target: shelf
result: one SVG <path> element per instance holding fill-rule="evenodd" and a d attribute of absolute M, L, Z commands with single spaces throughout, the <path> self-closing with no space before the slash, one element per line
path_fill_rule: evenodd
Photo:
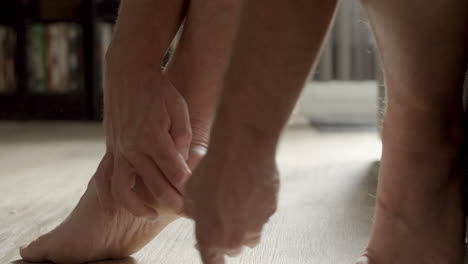
<path fill-rule="evenodd" d="M 86 96 L 83 93 L 79 94 L 74 93 L 72 94 L 29 94 L 26 102 L 27 110 L 27 119 L 67 120 L 86 120 L 91 119 L 91 114 L 88 105 Z"/>
<path fill-rule="evenodd" d="M 115 22 L 120 0 L 1 0 L 0 5 L 0 25 L 9 25 L 17 32 L 17 48 L 15 53 L 16 63 L 15 71 L 17 79 L 17 90 L 12 93 L 0 93 L 0 120 L 102 120 L 103 98 L 98 76 L 100 55 L 96 42 L 97 22 Z M 47 24 L 56 23 L 69 23 L 78 23 L 82 31 L 82 51 L 81 56 L 83 68 L 82 85 L 80 89 L 66 94 L 34 93 L 29 85 L 31 81 L 28 72 L 28 64 L 31 60 L 27 44 L 29 27 L 35 23 Z"/>
<path fill-rule="evenodd" d="M 96 5 L 96 13 L 97 19 L 98 21 L 114 23 L 117 17 L 117 13 L 119 5 L 119 0 L 106 0 L 104 1 L 98 1 Z"/>
<path fill-rule="evenodd" d="M 15 18 L 16 8 L 14 1 L 1 1 L 0 4 L 0 24 L 3 25 L 7 25 L 12 26 L 15 24 L 16 20 Z"/>
<path fill-rule="evenodd" d="M 24 110 L 24 105 L 22 101 L 22 98 L 16 94 L 7 94 L 3 93 L 1 94 L 0 95 L 0 107 L 1 105 L 0 114 L 0 119 L 5 120 L 17 120 L 22 119 Z"/>
<path fill-rule="evenodd" d="M 27 25 L 36 24 L 45 24 L 64 23 L 83 24 L 84 22 L 84 20 L 83 19 L 75 18 L 63 18 L 51 19 L 53 18 L 47 19 L 34 18 L 30 18 L 25 21 Z"/>
<path fill-rule="evenodd" d="M 81 0 L 43 0 L 37 1 L 27 0 L 25 6 L 25 17 L 27 23 L 49 23 L 64 22 L 83 23 L 84 11 L 83 5 Z"/>

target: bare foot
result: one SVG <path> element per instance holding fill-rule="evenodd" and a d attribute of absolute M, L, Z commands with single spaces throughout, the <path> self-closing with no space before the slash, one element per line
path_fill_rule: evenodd
<path fill-rule="evenodd" d="M 105 213 L 100 204 L 96 191 L 94 178 L 92 178 L 86 191 L 75 208 L 63 223 L 50 232 L 38 238 L 20 251 L 20 255 L 24 260 L 33 262 L 46 261 L 51 261 L 55 263 L 81 263 L 109 259 L 117 259 L 126 257 L 136 252 L 144 246 L 173 221 L 180 217 L 169 209 L 159 206 L 141 181 L 137 180 L 135 184 L 135 190 L 149 204 L 155 207 L 159 213 L 156 219 L 136 217 L 121 208 L 116 210 L 115 214 L 111 216 Z M 205 154 L 207 146 L 207 139 L 202 132 L 208 130 L 208 125 L 199 128 L 195 133 L 188 163 L 193 169 Z"/>
<path fill-rule="evenodd" d="M 104 213 L 100 206 L 98 198 L 95 190 L 94 180 L 91 180 L 86 191 L 75 208 L 65 221 L 53 230 L 39 238 L 20 250 L 20 254 L 24 260 L 33 262 L 46 261 L 51 261 L 55 263 L 81 263 L 106 259 L 113 259 L 126 257 L 139 250 L 151 240 L 169 224 L 179 216 L 166 212 L 161 212 L 157 219 L 137 218 L 132 215 L 123 209 L 118 209 L 115 215 L 111 216 Z"/>
<path fill-rule="evenodd" d="M 33 262 L 50 261 L 57 263 L 81 263 L 100 260 L 124 258 L 136 252 L 144 246 L 173 221 L 180 217 L 169 209 L 160 207 L 140 180 L 135 183 L 135 190 L 145 202 L 157 209 L 158 215 L 156 219 L 143 218 L 134 216 L 124 209 L 117 209 L 113 216 L 106 214 L 101 207 L 96 191 L 94 179 L 92 178 L 86 191 L 75 208 L 65 221 L 53 230 L 32 242 L 27 247 L 20 249 L 20 255 L 24 260 Z M 210 125 L 206 120 L 210 119 L 191 115 L 193 130 L 192 145 L 187 163 L 192 170 L 207 152 Z"/>
<path fill-rule="evenodd" d="M 413 159 L 408 155 L 400 155 L 400 159 L 408 159 L 407 163 L 399 161 L 395 156 L 385 159 L 385 151 L 380 175 L 375 218 L 371 237 L 365 257 L 359 259 L 357 264 L 430 264 L 463 264 L 464 260 L 465 218 L 463 207 L 462 175 L 459 164 L 456 158 L 447 158 L 454 155 L 437 154 L 431 155 L 424 154 L 420 157 L 427 157 L 428 163 L 420 159 Z M 387 156 L 391 156 L 395 153 L 387 153 Z M 404 171 L 414 171 L 408 174 Z M 441 154 L 445 151 L 441 149 Z"/>

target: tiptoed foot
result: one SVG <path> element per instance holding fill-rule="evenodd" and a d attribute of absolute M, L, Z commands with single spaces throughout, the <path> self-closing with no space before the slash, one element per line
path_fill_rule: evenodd
<path fill-rule="evenodd" d="M 169 224 L 179 216 L 169 213 L 160 213 L 156 219 L 142 218 L 135 217 L 123 209 L 117 209 L 114 215 L 108 215 L 101 209 L 95 189 L 94 181 L 91 180 L 86 191 L 73 211 L 60 225 L 50 232 L 43 235 L 19 251 L 24 260 L 33 262 L 50 261 L 57 263 L 82 263 L 99 260 L 124 258 L 134 253 L 143 247 Z"/>

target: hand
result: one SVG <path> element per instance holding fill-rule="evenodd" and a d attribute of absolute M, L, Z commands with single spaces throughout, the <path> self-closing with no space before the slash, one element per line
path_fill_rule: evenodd
<path fill-rule="evenodd" d="M 111 179 L 97 181 L 104 185 L 98 184 L 99 197 L 112 197 L 114 201 L 110 199 L 101 199 L 104 208 L 113 211 L 116 202 L 136 216 L 156 216 L 155 204 L 151 204 L 144 200 L 135 190 L 136 184 L 141 180 L 159 204 L 178 212 L 183 208 L 182 187 L 190 175 L 190 170 L 186 163 L 189 154 L 191 141 L 191 127 L 187 105 L 184 99 L 166 78 L 161 74 L 159 64 L 149 63 L 146 59 L 134 54 L 128 54 L 129 49 L 123 49 L 113 48 L 108 56 L 105 77 L 105 111 L 104 122 L 106 131 L 107 147 L 107 152 L 112 155 L 112 173 Z M 112 195 L 108 195 L 109 189 L 104 184 L 111 184 Z"/>
<path fill-rule="evenodd" d="M 241 158 L 222 158 L 228 155 L 210 153 L 211 149 L 201 162 L 187 184 L 186 205 L 187 214 L 195 220 L 196 228 L 197 248 L 198 246 L 204 264 L 224 264 L 224 255 L 235 255 L 239 253 L 243 246 L 253 247 L 259 242 L 263 226 L 276 209 L 277 203 L 277 195 L 279 184 L 278 176 L 274 160 L 251 159 L 245 155 L 248 151 L 240 153 Z M 231 153 L 228 149 L 224 153 Z"/>

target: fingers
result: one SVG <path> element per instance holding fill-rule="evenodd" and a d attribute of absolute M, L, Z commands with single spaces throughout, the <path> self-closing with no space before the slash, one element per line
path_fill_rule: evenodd
<path fill-rule="evenodd" d="M 114 174 L 112 184 L 113 197 L 126 209 L 132 214 L 136 216 L 144 216 L 153 218 L 157 217 L 158 213 L 154 209 L 150 207 L 145 205 L 143 201 L 137 195 L 133 188 L 135 185 L 136 177 L 136 173 L 133 167 L 125 158 L 120 156 L 114 159 Z"/>
<path fill-rule="evenodd" d="M 137 168 L 139 175 L 144 183 L 158 201 L 167 206 L 179 212 L 183 207 L 183 199 L 181 195 L 162 174 L 160 170 L 149 156 L 144 155 L 140 155 L 131 159 L 131 163 Z"/>
<path fill-rule="evenodd" d="M 224 258 L 224 254 L 219 251 L 219 249 L 212 248 L 208 247 L 204 247 L 198 246 L 198 247 L 203 264 L 223 264 L 225 263 Z"/>
<path fill-rule="evenodd" d="M 202 230 L 196 229 L 196 235 L 198 243 L 196 247 L 199 251 L 204 264 L 211 263 L 224 263 L 224 255 L 231 257 L 235 257 L 241 254 L 245 246 L 253 248 L 259 244 L 261 237 L 261 233 L 255 232 L 244 232 L 240 230 L 237 231 L 231 230 L 231 236 L 223 232 L 216 232 L 212 229 L 203 228 Z"/>
<path fill-rule="evenodd" d="M 188 160 L 192 136 L 191 122 L 190 121 L 188 106 L 182 96 L 180 94 L 174 97 L 174 99 L 166 101 L 166 106 L 171 123 L 169 133 L 171 136 L 175 146 L 178 152 L 183 156 L 184 160 Z"/>
<path fill-rule="evenodd" d="M 114 200 L 112 196 L 111 184 L 111 180 L 113 173 L 113 157 L 111 153 L 107 152 L 102 159 L 93 177 L 94 182 L 96 186 L 96 192 L 101 206 L 105 213 L 112 216 L 115 212 L 115 205 Z"/>
<path fill-rule="evenodd" d="M 200 255 L 204 264 L 225 264 L 224 255 L 226 255 L 230 257 L 234 257 L 239 256 L 242 252 L 242 247 L 240 247 L 233 249 L 222 249 L 210 247 L 205 247 L 197 246 L 198 249 L 200 253 Z"/>
<path fill-rule="evenodd" d="M 134 190 L 140 198 L 141 199 L 149 206 L 156 209 L 158 212 L 157 208 L 158 209 L 160 204 L 156 198 L 151 192 L 148 188 L 143 181 L 141 177 L 137 176 L 136 179 L 135 183 Z"/>
<path fill-rule="evenodd" d="M 242 251 L 245 245 L 252 248 L 260 242 L 260 234 L 254 235 L 248 235 L 252 233 L 245 233 L 241 231 L 233 233 L 230 236 L 223 232 L 214 232 L 216 229 L 209 229 L 203 228 L 201 231 L 200 228 L 196 228 L 196 235 L 198 243 L 196 247 L 199 251 L 204 264 L 211 263 L 217 264 L 220 263 L 224 263 L 224 255 L 231 257 L 235 257 L 241 254 Z"/>
<path fill-rule="evenodd" d="M 191 171 L 186 162 L 183 156 L 177 151 L 171 138 L 168 134 L 160 134 L 156 140 L 155 148 L 148 150 L 153 161 L 158 166 L 162 173 L 172 185 L 176 188 L 178 192 L 182 193 L 184 184 L 187 181 L 191 174 Z"/>
<path fill-rule="evenodd" d="M 206 154 L 207 152 L 207 148 L 208 147 L 192 145 L 189 154 L 189 159 L 187 160 L 187 164 L 189 167 L 189 168 L 193 170 L 199 163 Z"/>

